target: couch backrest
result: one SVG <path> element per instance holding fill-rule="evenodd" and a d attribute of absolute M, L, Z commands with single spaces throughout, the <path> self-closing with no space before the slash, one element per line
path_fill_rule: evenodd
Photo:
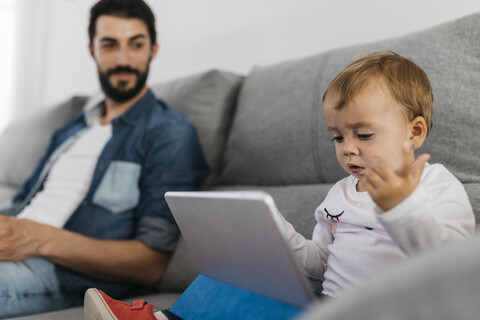
<path fill-rule="evenodd" d="M 205 183 L 205 187 L 212 186 L 216 181 L 221 170 L 221 161 L 223 154 L 227 137 L 231 126 L 232 120 L 235 110 L 238 93 L 243 82 L 243 77 L 234 73 L 216 70 L 211 70 L 202 73 L 170 81 L 152 86 L 152 90 L 157 96 L 186 114 L 196 127 L 205 156 L 211 170 L 211 174 Z"/>
<path fill-rule="evenodd" d="M 474 14 L 433 28 L 392 39 L 330 51 L 315 56 L 266 67 L 257 67 L 248 76 L 240 93 L 237 111 L 227 145 L 224 161 L 224 170 L 220 180 L 221 184 L 266 185 L 283 185 L 334 182 L 346 175 L 335 159 L 334 149 L 322 115 L 322 99 L 323 93 L 330 80 L 358 54 L 382 50 L 392 50 L 413 60 L 427 72 L 433 86 L 435 99 L 433 128 L 420 152 L 432 153 L 432 162 L 444 163 L 464 184 L 480 182 L 480 172 L 477 159 L 480 148 L 480 140 L 475 137 L 480 121 L 480 14 Z"/>
<path fill-rule="evenodd" d="M 5 129 L 0 138 L 0 149 L 2 153 L 0 160 L 0 184 L 7 185 L 17 190 L 30 175 L 34 167 L 47 148 L 47 145 L 54 130 L 80 111 L 87 99 L 86 97 L 74 97 L 64 102 L 60 103 L 53 107 L 30 115 L 13 122 Z"/>

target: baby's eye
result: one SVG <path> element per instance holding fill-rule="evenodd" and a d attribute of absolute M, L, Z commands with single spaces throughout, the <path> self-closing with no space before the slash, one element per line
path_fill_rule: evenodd
<path fill-rule="evenodd" d="M 344 142 L 343 141 L 343 137 L 341 136 L 335 136 L 330 140 L 338 143 Z"/>
<path fill-rule="evenodd" d="M 372 134 L 359 134 L 357 135 L 360 140 L 368 140 L 374 135 Z"/>

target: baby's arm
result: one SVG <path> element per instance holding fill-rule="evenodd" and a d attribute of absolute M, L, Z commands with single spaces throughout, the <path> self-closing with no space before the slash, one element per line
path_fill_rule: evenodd
<path fill-rule="evenodd" d="M 288 243 L 301 267 L 304 269 L 307 276 L 319 279 L 323 279 L 323 276 L 328 255 L 327 242 L 314 242 L 305 238 L 304 236 L 297 232 L 294 228 L 279 212 L 279 226 L 281 231 Z M 317 225 L 315 229 L 319 226 Z"/>
<path fill-rule="evenodd" d="M 383 211 L 379 212 L 378 219 L 383 224 L 390 235 L 407 254 L 441 246 L 455 239 L 468 237 L 473 234 L 475 226 L 474 214 L 463 186 L 447 169 L 440 165 L 436 165 L 435 170 L 431 170 L 422 180 L 422 173 L 429 155 L 423 154 L 411 165 L 405 162 L 401 170 L 396 172 L 380 159 L 376 159 L 366 171 L 362 181 L 373 200 Z M 404 149 L 405 160 L 409 151 L 407 144 Z"/>
<path fill-rule="evenodd" d="M 409 254 L 442 246 L 451 241 L 469 237 L 473 234 L 475 226 L 474 214 L 463 186 L 446 168 L 438 164 L 431 166 L 416 189 L 404 200 L 400 204 L 385 212 L 378 215 L 378 219 L 385 227 L 390 236 L 394 239 L 403 251 Z"/>

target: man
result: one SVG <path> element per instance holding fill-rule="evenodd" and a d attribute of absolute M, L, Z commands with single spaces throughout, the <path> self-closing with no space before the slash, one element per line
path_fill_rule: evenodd
<path fill-rule="evenodd" d="M 183 114 L 155 98 L 145 84 L 150 62 L 158 51 L 153 13 L 142 0 L 100 0 L 91 10 L 89 33 L 90 39 L 89 50 L 97 66 L 101 86 L 106 98 L 102 103 L 73 118 L 54 134 L 45 155 L 31 176 L 14 199 L 12 207 L 3 211 L 11 217 L 0 214 L 0 318 L 48 311 L 81 304 L 85 290 L 90 287 L 101 288 L 113 296 L 120 296 L 129 290 L 129 284 L 153 285 L 163 276 L 170 253 L 174 250 L 179 232 L 163 196 L 167 190 L 193 190 L 200 186 L 208 171 L 195 130 Z"/>

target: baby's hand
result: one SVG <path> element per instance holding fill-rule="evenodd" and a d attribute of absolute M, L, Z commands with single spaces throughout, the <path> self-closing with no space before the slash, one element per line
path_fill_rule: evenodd
<path fill-rule="evenodd" d="M 422 154 L 412 165 L 406 161 L 409 151 L 409 145 L 407 143 L 404 148 L 404 162 L 400 171 L 395 171 L 383 160 L 379 158 L 375 158 L 370 165 L 365 171 L 361 180 L 363 185 L 377 205 L 385 211 L 389 210 L 397 205 L 409 196 L 415 189 L 418 186 L 425 164 L 430 158 L 430 154 Z"/>

